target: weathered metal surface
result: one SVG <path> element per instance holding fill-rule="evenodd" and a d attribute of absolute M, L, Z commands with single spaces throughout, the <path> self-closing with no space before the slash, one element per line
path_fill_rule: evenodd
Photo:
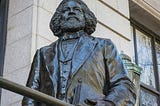
<path fill-rule="evenodd" d="M 50 28 L 55 36 L 59 37 L 59 39 L 50 45 L 38 49 L 34 58 L 33 61 L 28 81 L 27 86 L 31 88 L 42 92 L 66 102 L 74 105 L 83 106 L 93 105 L 96 106 L 123 106 L 127 105 L 133 106 L 135 103 L 136 95 L 136 91 L 134 85 L 130 80 L 115 46 L 111 40 L 102 38 L 97 38 L 90 35 L 95 31 L 97 21 L 95 15 L 90 10 L 84 2 L 80 0 L 63 0 L 58 7 L 50 22 Z M 28 106 L 32 105 L 37 106 L 46 106 L 46 105 L 34 100 L 25 97 L 22 102 L 22 106 Z"/>

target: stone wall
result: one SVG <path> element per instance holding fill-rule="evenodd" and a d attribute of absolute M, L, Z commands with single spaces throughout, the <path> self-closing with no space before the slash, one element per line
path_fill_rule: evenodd
<path fill-rule="evenodd" d="M 8 27 L 6 51 L 5 55 L 4 74 L 3 73 L 4 78 L 14 81 L 25 86 L 28 76 L 31 62 L 34 55 L 36 49 L 49 44 L 57 39 L 52 33 L 49 28 L 49 23 L 52 16 L 56 8 L 60 2 L 60 0 L 10 0 L 9 7 Z M 117 47 L 119 51 L 124 51 L 124 53 L 132 57 L 133 50 L 132 46 L 130 26 L 129 17 L 129 7 L 128 0 L 83 0 L 88 4 L 89 8 L 93 11 L 98 19 L 97 29 L 93 36 L 106 38 L 110 38 L 114 42 Z M 22 96 L 10 92 L 6 90 L 2 90 L 2 95 L 1 106 L 21 106 Z"/>
<path fill-rule="evenodd" d="M 33 1 L 31 0 L 10 0 L 9 3 L 8 23 L 7 36 L 6 48 L 5 55 L 5 59 L 4 68 L 3 77 L 12 81 L 14 81 L 20 84 L 25 85 L 26 80 L 28 75 L 28 71 L 30 66 L 31 57 L 32 33 L 32 27 Z M 2 90 L 1 105 L 2 106 L 20 106 L 21 96 L 10 92 L 5 90 Z"/>

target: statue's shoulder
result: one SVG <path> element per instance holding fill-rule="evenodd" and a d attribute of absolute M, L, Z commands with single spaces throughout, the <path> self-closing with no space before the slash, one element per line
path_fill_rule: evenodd
<path fill-rule="evenodd" d="M 106 38 L 94 37 L 96 41 L 103 45 L 114 45 L 112 41 L 111 40 L 111 39 Z"/>
<path fill-rule="evenodd" d="M 46 46 L 40 48 L 39 50 L 43 53 L 45 53 L 53 50 L 57 44 L 58 40 L 54 41 L 56 42 L 53 42 L 50 44 Z"/>

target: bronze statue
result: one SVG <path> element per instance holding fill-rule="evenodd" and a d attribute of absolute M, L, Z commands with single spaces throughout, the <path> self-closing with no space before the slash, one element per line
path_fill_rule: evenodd
<path fill-rule="evenodd" d="M 63 0 L 58 7 L 50 22 L 50 27 L 53 32 L 59 39 L 48 46 L 43 47 L 36 52 L 32 65 L 31 70 L 27 84 L 27 86 L 31 88 L 52 96 L 69 103 L 77 106 L 134 106 L 136 98 L 135 89 L 134 85 L 129 79 L 127 73 L 114 45 L 111 40 L 107 39 L 100 38 L 96 38 L 90 35 L 95 31 L 97 21 L 95 15 L 92 13 L 84 2 L 80 0 Z M 47 106 L 44 104 L 26 97 L 24 97 L 22 104 L 24 106 Z"/>

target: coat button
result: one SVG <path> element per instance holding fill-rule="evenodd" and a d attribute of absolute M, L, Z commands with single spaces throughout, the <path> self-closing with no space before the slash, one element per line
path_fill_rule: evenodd
<path fill-rule="evenodd" d="M 62 72 L 64 73 L 68 72 L 66 71 L 66 70 Z"/>
<path fill-rule="evenodd" d="M 63 83 L 62 88 L 65 88 L 65 85 Z"/>
<path fill-rule="evenodd" d="M 65 65 L 67 65 L 67 61 L 66 61 L 62 63 Z"/>
<path fill-rule="evenodd" d="M 78 82 L 81 83 L 82 83 L 82 78 L 78 78 Z"/>
<path fill-rule="evenodd" d="M 66 81 L 66 78 L 63 78 L 63 81 Z"/>

